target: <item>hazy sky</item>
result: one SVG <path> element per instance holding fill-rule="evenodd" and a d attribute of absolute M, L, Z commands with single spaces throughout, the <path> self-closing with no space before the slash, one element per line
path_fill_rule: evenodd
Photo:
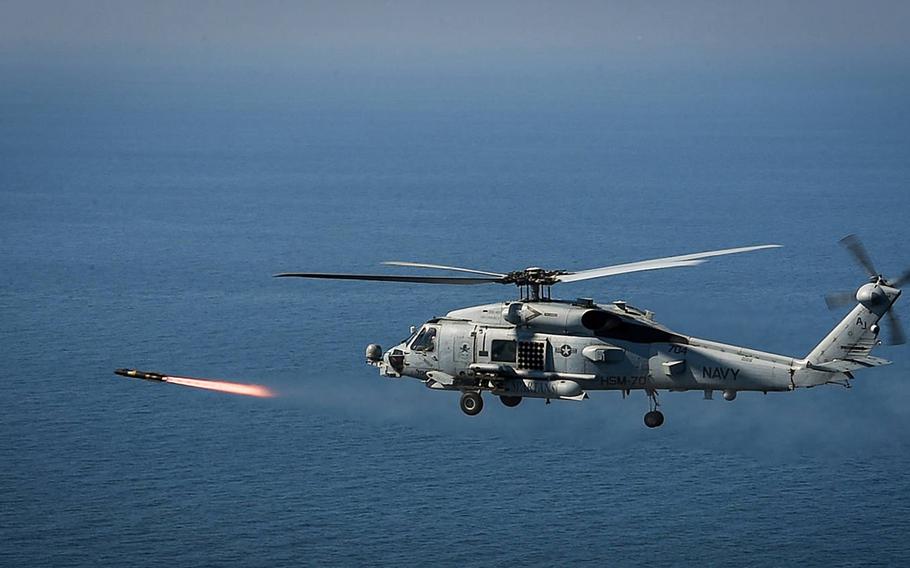
<path fill-rule="evenodd" d="M 556 2 L 528 1 L 480 2 L 360 1 L 356 2 L 208 1 L 6 1 L 0 0 L 0 49 L 6 62 L 25 63 L 31 60 L 149 62 L 161 60 L 241 62 L 286 65 L 352 64 L 357 65 L 470 65 L 477 62 L 538 60 L 557 64 L 569 59 L 607 62 L 627 58 L 646 60 L 686 58 L 722 61 L 765 58 L 850 56 L 899 60 L 907 56 L 910 2 L 857 0 L 732 2 L 726 0 L 595 2 Z"/>

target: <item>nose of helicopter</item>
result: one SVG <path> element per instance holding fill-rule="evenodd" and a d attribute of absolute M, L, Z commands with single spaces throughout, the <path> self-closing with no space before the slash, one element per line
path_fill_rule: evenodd
<path fill-rule="evenodd" d="M 404 344 L 402 343 L 383 353 L 381 346 L 377 344 L 371 344 L 367 346 L 365 355 L 368 364 L 378 367 L 382 375 L 393 376 L 401 376 L 404 369 L 405 357 L 403 349 Z"/>
<path fill-rule="evenodd" d="M 391 369 L 395 371 L 399 375 L 403 373 L 404 369 L 405 356 L 403 351 L 398 345 L 398 347 L 391 349 L 383 355 L 383 359 Z"/>

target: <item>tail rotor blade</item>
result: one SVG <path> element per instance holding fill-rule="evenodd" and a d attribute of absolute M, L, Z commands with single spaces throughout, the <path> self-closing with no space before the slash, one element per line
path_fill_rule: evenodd
<path fill-rule="evenodd" d="M 906 336 L 901 323 L 894 311 L 888 311 L 887 315 L 889 320 L 890 332 L 890 339 L 889 343 L 892 345 L 901 345 L 906 343 Z"/>
<path fill-rule="evenodd" d="M 826 295 L 825 298 L 826 303 L 829 309 L 833 310 L 855 303 L 855 294 L 852 292 L 838 292 L 836 293 L 831 293 Z"/>
<path fill-rule="evenodd" d="M 875 268 L 867 251 L 858 237 L 853 234 L 849 234 L 840 241 L 850 252 L 860 266 L 866 270 L 870 277 L 875 278 L 879 273 Z"/>
<path fill-rule="evenodd" d="M 910 269 L 903 272 L 899 277 L 892 282 L 889 283 L 890 286 L 897 288 L 901 288 L 906 283 L 910 282 Z"/>

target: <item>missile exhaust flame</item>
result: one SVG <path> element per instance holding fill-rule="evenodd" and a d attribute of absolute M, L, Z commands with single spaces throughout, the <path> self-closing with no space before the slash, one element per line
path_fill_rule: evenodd
<path fill-rule="evenodd" d="M 143 371 L 132 369 L 116 369 L 115 374 L 126 377 L 163 382 L 233 394 L 265 398 L 275 397 L 275 393 L 265 386 L 254 384 L 248 384 L 216 380 L 164 375 L 162 373 Z"/>
<path fill-rule="evenodd" d="M 170 383 L 197 388 L 212 390 L 226 393 L 257 397 L 266 398 L 270 398 L 274 396 L 273 392 L 265 386 L 253 384 L 248 384 L 182 377 L 165 376 L 164 381 Z"/>

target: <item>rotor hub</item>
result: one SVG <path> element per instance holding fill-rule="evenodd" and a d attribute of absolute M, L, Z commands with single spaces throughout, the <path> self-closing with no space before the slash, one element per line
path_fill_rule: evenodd
<path fill-rule="evenodd" d="M 530 267 L 523 270 L 515 271 L 506 274 L 502 281 L 505 283 L 512 283 L 518 286 L 551 286 L 558 282 L 558 276 L 569 273 L 564 270 L 548 270 L 537 267 Z"/>

